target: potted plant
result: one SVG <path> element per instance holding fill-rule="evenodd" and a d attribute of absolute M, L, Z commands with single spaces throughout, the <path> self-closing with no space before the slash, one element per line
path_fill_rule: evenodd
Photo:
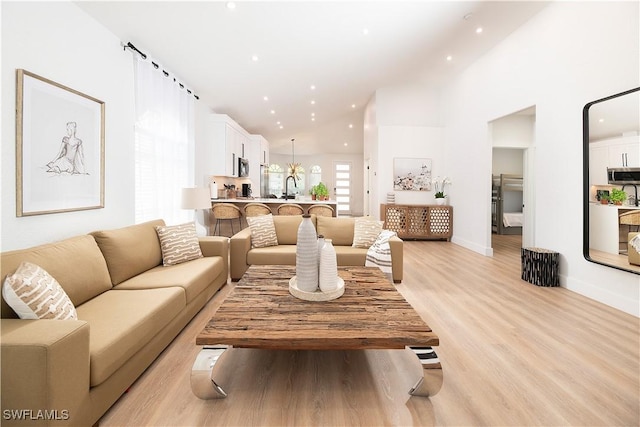
<path fill-rule="evenodd" d="M 600 197 L 600 203 L 604 205 L 608 205 L 609 203 L 609 199 L 610 197 L 608 193 L 602 193 Z"/>
<path fill-rule="evenodd" d="M 437 178 L 433 182 L 435 186 L 436 193 L 435 191 L 434 197 L 436 200 L 436 204 L 440 205 L 444 205 L 446 201 L 446 195 L 444 192 L 446 185 L 452 182 L 446 177 L 442 179 Z"/>
<path fill-rule="evenodd" d="M 328 200 L 329 192 L 325 184 L 321 182 L 319 182 L 315 187 L 315 189 L 316 195 L 319 200 Z"/>
<path fill-rule="evenodd" d="M 316 191 L 316 187 L 314 184 L 309 191 L 310 196 L 311 194 L 311 199 L 314 200 L 316 200 L 317 195 Z"/>
<path fill-rule="evenodd" d="M 610 196 L 610 200 L 615 204 L 613 205 L 622 205 L 623 201 L 627 199 L 627 197 L 626 193 L 622 190 L 616 188 L 612 188 Z"/>

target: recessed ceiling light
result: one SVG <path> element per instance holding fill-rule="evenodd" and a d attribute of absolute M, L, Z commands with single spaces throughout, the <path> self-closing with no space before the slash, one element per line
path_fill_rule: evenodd
<path fill-rule="evenodd" d="M 253 62 L 257 62 L 259 60 L 258 56 L 254 54 L 255 55 L 252 55 L 251 59 Z"/>
<path fill-rule="evenodd" d="M 312 117 L 315 116 L 315 112 L 312 112 L 311 115 Z"/>
<path fill-rule="evenodd" d="M 353 128 L 353 124 L 349 124 L 349 128 Z"/>
<path fill-rule="evenodd" d="M 477 35 L 478 34 L 481 34 L 483 32 L 483 28 L 482 27 L 478 27 L 476 30 Z"/>
<path fill-rule="evenodd" d="M 602 118 L 601 117 L 598 121 L 600 122 L 598 123 L 603 123 L 605 120 Z"/>
<path fill-rule="evenodd" d="M 226 3 L 226 7 L 231 10 L 236 8 L 236 3 L 231 1 L 230 1 Z"/>
<path fill-rule="evenodd" d="M 366 36 L 367 35 L 369 34 L 369 30 L 367 28 L 363 28 L 362 33 L 362 34 Z"/>
<path fill-rule="evenodd" d="M 277 121 L 276 124 L 279 125 L 282 123 L 279 121 Z"/>
<path fill-rule="evenodd" d="M 275 110 L 271 109 L 273 110 L 270 110 L 270 112 L 272 115 L 275 114 Z"/>
<path fill-rule="evenodd" d="M 345 147 L 348 146 L 348 143 L 345 142 L 344 145 Z"/>
<path fill-rule="evenodd" d="M 449 54 L 446 58 L 447 61 L 452 61 L 452 56 L 450 55 Z"/>
<path fill-rule="evenodd" d="M 311 100 L 310 103 L 313 105 L 315 105 L 315 100 Z"/>
<path fill-rule="evenodd" d="M 351 107 L 352 108 L 356 108 L 356 104 L 352 104 Z"/>
<path fill-rule="evenodd" d="M 268 101 L 269 100 L 268 96 L 264 96 L 263 99 L 264 101 Z"/>
<path fill-rule="evenodd" d="M 283 126 L 281 125 L 278 127 L 281 129 L 283 129 Z"/>
<path fill-rule="evenodd" d="M 316 88 L 316 86 L 312 84 L 310 87 L 311 90 L 315 90 Z"/>
<path fill-rule="evenodd" d="M 315 117 L 313 117 L 312 116 L 311 121 L 315 121 Z"/>

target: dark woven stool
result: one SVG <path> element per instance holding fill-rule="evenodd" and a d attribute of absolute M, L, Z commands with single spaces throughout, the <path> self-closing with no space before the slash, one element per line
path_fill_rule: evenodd
<path fill-rule="evenodd" d="M 530 247 L 521 249 L 522 271 L 521 279 L 538 286 L 553 287 L 559 286 L 559 275 L 558 270 L 559 260 L 559 256 L 558 252 L 540 248 Z"/>

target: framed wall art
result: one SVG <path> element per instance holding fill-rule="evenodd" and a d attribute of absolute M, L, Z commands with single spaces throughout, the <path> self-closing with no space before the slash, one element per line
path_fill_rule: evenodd
<path fill-rule="evenodd" d="M 16 213 L 18 217 L 24 216 L 103 208 L 104 204 L 104 140 L 105 102 L 19 68 L 17 72 L 16 123 Z"/>
<path fill-rule="evenodd" d="M 423 158 L 394 158 L 394 191 L 430 191 L 432 178 L 432 163 L 431 159 Z"/>

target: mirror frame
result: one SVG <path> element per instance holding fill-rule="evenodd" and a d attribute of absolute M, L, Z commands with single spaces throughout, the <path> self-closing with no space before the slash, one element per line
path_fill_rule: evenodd
<path fill-rule="evenodd" d="M 589 209 L 590 186 L 589 183 L 589 111 L 590 107 L 596 104 L 623 96 L 640 91 L 640 86 L 632 89 L 590 102 L 583 107 L 583 255 L 586 260 L 590 262 L 634 274 L 640 275 L 639 272 L 596 260 L 591 258 L 590 254 L 589 229 L 590 222 Z"/>

